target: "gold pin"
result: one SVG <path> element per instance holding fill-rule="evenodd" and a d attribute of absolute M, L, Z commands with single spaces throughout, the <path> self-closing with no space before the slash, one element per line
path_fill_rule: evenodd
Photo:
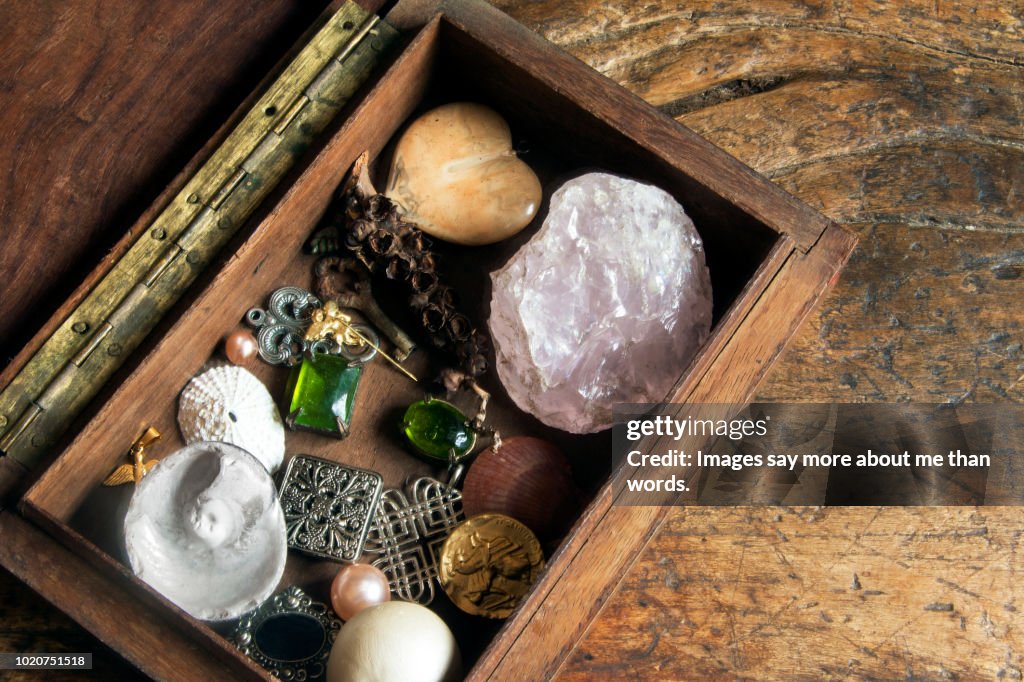
<path fill-rule="evenodd" d="M 341 323 L 360 340 L 374 349 L 387 360 L 408 377 L 415 382 L 419 380 L 410 372 L 378 346 L 367 338 L 353 326 L 343 319 Z"/>
<path fill-rule="evenodd" d="M 327 301 L 322 307 L 314 310 L 311 317 L 312 322 L 305 335 L 306 341 L 314 341 L 320 339 L 333 339 L 338 345 L 351 347 L 366 345 L 370 346 L 415 383 L 418 379 L 393 358 L 359 331 L 351 322 L 351 317 L 343 312 L 335 301 Z"/>
<path fill-rule="evenodd" d="M 126 463 L 119 466 L 103 481 L 103 486 L 116 486 L 128 483 L 133 481 L 137 485 L 145 474 L 156 464 L 158 460 L 144 461 L 145 449 L 160 439 L 161 435 L 154 427 L 150 426 L 143 433 L 132 445 L 127 455 L 132 459 L 132 463 Z"/>

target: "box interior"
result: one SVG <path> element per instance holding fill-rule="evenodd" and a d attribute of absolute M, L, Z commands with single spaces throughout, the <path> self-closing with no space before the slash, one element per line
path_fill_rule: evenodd
<path fill-rule="evenodd" d="M 528 67 L 500 58 L 481 42 L 441 19 L 428 25 L 411 38 L 379 84 L 369 91 L 251 235 L 101 409 L 25 498 L 27 511 L 37 510 L 59 529 L 65 527 L 82 537 L 119 562 L 125 563 L 120 526 L 133 487 L 105 488 L 98 483 L 124 459 L 128 445 L 147 426 L 153 425 L 164 435 L 152 455 L 164 457 L 183 445 L 176 423 L 177 394 L 207 364 L 224 362 L 220 349 L 221 338 L 243 326 L 241 320 L 249 307 L 263 307 L 271 291 L 289 284 L 311 289 L 314 258 L 301 253 L 301 246 L 314 230 L 336 186 L 358 154 L 366 148 L 375 159 L 375 178 L 382 187 L 393 141 L 406 124 L 419 113 L 444 102 L 470 100 L 490 105 L 509 120 L 517 150 L 540 176 L 547 197 L 564 180 L 590 169 L 601 169 L 651 182 L 670 192 L 684 205 L 702 236 L 713 281 L 715 324 L 744 296 L 757 295 L 745 289 L 779 238 L 778 232 L 730 204 L 680 170 L 686 159 L 664 159 L 530 75 Z M 358 394 L 350 438 L 341 441 L 303 432 L 287 432 L 287 456 L 309 454 L 379 471 L 387 487 L 401 487 L 405 480 L 426 474 L 443 479 L 446 474 L 409 455 L 400 443 L 397 422 L 407 404 L 422 397 L 424 391 L 379 359 L 367 366 Z M 531 435 L 555 441 L 572 460 L 575 479 L 588 500 L 592 498 L 611 473 L 611 440 L 608 432 L 578 437 L 551 429 L 514 407 L 491 371 L 482 384 L 493 396 L 488 415 L 504 436 Z M 481 326 L 486 319 L 490 288 L 489 275 L 541 226 L 546 202 L 536 220 L 519 237 L 490 247 L 443 247 L 444 268 L 460 292 L 480 292 L 479 296 L 462 295 L 467 312 Z M 433 606 L 456 633 L 468 671 L 502 623 L 470 616 L 456 609 L 439 588 Z M 289 552 L 288 565 L 280 587 L 296 584 L 317 599 L 328 601 L 329 585 L 339 565 Z M 250 367 L 282 405 L 288 370 L 256 361 Z M 430 379 L 443 364 L 424 341 L 407 365 L 419 378 Z M 415 338 L 416 328 L 404 317 L 400 300 L 385 283 L 374 281 L 380 304 Z M 551 542 L 545 549 L 549 558 L 559 543 Z"/>

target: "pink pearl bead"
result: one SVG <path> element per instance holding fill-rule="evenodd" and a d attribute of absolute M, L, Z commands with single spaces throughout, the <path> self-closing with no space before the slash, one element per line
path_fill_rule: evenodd
<path fill-rule="evenodd" d="M 369 564 L 352 564 L 341 569 L 333 581 L 331 588 L 331 602 L 334 609 L 341 619 L 347 621 L 359 612 L 369 607 L 389 601 L 391 596 L 387 577 L 381 570 Z"/>
<path fill-rule="evenodd" d="M 255 357 L 258 351 L 257 341 L 251 332 L 244 330 L 238 330 L 227 337 L 224 343 L 225 348 L 225 352 L 229 361 L 235 365 L 246 365 Z"/>

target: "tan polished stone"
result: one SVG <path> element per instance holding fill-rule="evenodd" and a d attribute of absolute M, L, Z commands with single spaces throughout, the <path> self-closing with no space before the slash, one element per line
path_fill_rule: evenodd
<path fill-rule="evenodd" d="M 440 239 L 466 245 L 490 244 L 508 238 L 523 229 L 535 216 L 541 200 L 541 187 L 537 176 L 514 152 L 508 124 L 497 112 L 480 104 L 461 102 L 444 105 L 424 114 L 410 125 L 397 145 L 385 194 L 401 206 L 407 218 L 415 222 L 426 232 Z"/>

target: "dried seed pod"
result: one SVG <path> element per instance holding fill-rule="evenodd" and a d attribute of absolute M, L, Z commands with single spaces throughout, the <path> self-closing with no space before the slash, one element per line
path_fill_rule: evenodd
<path fill-rule="evenodd" d="M 453 394 L 459 390 L 469 377 L 463 372 L 453 368 L 443 368 L 439 374 L 438 379 L 441 383 L 445 391 L 449 394 Z"/>
<path fill-rule="evenodd" d="M 342 196 L 342 202 L 345 209 L 343 213 L 353 220 L 359 219 L 363 214 L 360 202 L 356 196 L 352 194 Z"/>
<path fill-rule="evenodd" d="M 428 304 L 430 300 L 430 296 L 425 293 L 415 293 L 408 300 L 410 308 L 416 310 L 420 310 Z"/>
<path fill-rule="evenodd" d="M 439 305 L 450 308 L 456 308 L 458 305 L 458 298 L 457 293 L 451 287 L 440 285 L 432 292 L 432 298 Z"/>
<path fill-rule="evenodd" d="M 448 319 L 444 308 L 433 303 L 429 303 L 422 311 L 422 323 L 424 328 L 431 332 L 440 332 Z"/>
<path fill-rule="evenodd" d="M 374 255 L 380 257 L 389 257 L 397 253 L 400 247 L 400 243 L 396 236 L 391 232 L 379 229 L 369 235 L 366 241 Z"/>
<path fill-rule="evenodd" d="M 468 339 L 473 330 L 472 326 L 469 320 L 466 316 L 460 313 L 449 316 L 448 325 L 451 331 L 450 335 L 453 341 L 464 341 Z"/>
<path fill-rule="evenodd" d="M 476 354 L 467 357 L 463 362 L 463 366 L 466 368 L 467 372 L 473 376 L 481 376 L 486 372 L 488 365 L 486 357 L 481 354 Z"/>
<path fill-rule="evenodd" d="M 342 271 L 340 266 L 342 261 L 340 257 L 333 256 L 322 258 L 317 262 L 314 270 L 317 280 L 316 284 L 317 294 L 322 300 L 336 300 L 346 289 L 346 276 Z"/>
<path fill-rule="evenodd" d="M 403 246 L 413 252 L 421 254 L 420 260 L 425 268 L 434 268 L 433 255 L 425 251 L 430 247 L 430 241 L 422 232 L 409 230 L 403 237 Z"/>
<path fill-rule="evenodd" d="M 419 315 L 434 347 L 455 353 L 461 371 L 474 380 L 487 371 L 488 338 L 471 324 L 468 317 L 457 311 L 455 291 L 445 284 L 438 270 L 438 259 L 431 250 L 431 240 L 415 225 L 402 219 L 397 206 L 387 197 L 377 192 L 370 181 L 367 169 L 368 156 L 364 154 L 359 158 L 342 187 L 335 208 L 330 210 L 327 219 L 331 224 L 315 234 L 310 241 L 309 249 L 318 254 L 336 254 L 344 252 L 356 257 L 371 272 L 383 270 L 384 275 L 393 280 L 407 283 L 410 293 L 409 304 Z M 330 288 L 329 273 L 325 285 Z"/>
<path fill-rule="evenodd" d="M 437 275 L 431 271 L 417 270 L 412 273 L 410 280 L 410 286 L 412 290 L 418 294 L 427 294 L 437 286 Z"/>
<path fill-rule="evenodd" d="M 390 279 L 400 281 L 405 281 L 409 279 L 414 269 L 415 263 L 405 256 L 400 254 L 391 258 L 387 263 L 385 270 L 386 276 Z"/>
<path fill-rule="evenodd" d="M 376 229 L 374 223 L 368 220 L 362 218 L 352 221 L 348 231 L 351 238 L 358 242 L 364 241 Z"/>
<path fill-rule="evenodd" d="M 397 216 L 395 208 L 392 202 L 383 195 L 379 194 L 372 195 L 364 202 L 365 208 L 365 214 L 368 219 L 372 221 L 377 222 L 392 220 Z"/>

